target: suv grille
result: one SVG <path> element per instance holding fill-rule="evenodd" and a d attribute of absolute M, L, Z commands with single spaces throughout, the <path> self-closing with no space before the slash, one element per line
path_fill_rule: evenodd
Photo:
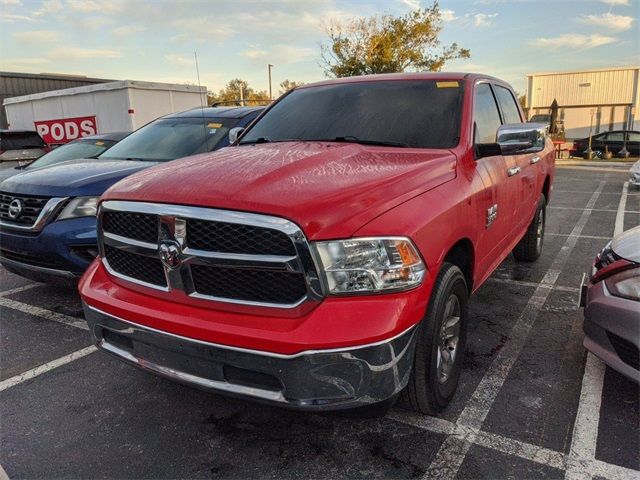
<path fill-rule="evenodd" d="M 270 216 L 203 208 L 119 201 L 113 202 L 106 201 L 102 204 L 100 241 L 102 254 L 111 272 L 124 279 L 164 290 L 178 290 L 193 298 L 226 302 L 236 305 L 244 303 L 286 308 L 294 308 L 307 301 L 319 301 L 321 289 L 313 260 L 307 243 L 298 227 L 286 220 Z M 160 251 L 165 255 L 162 261 Z M 170 269 L 163 262 L 171 265 Z"/>
<path fill-rule="evenodd" d="M 3 192 L 0 192 L 0 221 L 22 226 L 33 226 L 45 205 L 51 197 L 17 195 Z M 22 211 L 16 219 L 9 217 L 9 205 L 18 198 L 22 203 Z"/>

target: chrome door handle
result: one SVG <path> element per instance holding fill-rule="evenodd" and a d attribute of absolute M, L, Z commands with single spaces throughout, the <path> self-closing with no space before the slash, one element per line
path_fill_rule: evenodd
<path fill-rule="evenodd" d="M 530 159 L 530 164 L 535 164 L 539 162 L 540 161 L 540 157 L 539 156 L 535 156 Z"/>
<path fill-rule="evenodd" d="M 516 166 L 508 168 L 507 173 L 509 177 L 513 176 L 517 174 L 521 171 L 521 168 L 519 166 Z"/>

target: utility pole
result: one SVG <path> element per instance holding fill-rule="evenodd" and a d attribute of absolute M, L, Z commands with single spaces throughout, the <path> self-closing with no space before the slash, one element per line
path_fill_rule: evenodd
<path fill-rule="evenodd" d="M 268 70 L 269 90 L 269 97 L 270 101 L 273 101 L 272 90 L 272 78 L 271 71 L 274 65 L 270 64 L 268 64 Z"/>

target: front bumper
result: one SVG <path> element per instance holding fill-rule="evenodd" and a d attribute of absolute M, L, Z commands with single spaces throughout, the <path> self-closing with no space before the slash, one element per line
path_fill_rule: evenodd
<path fill-rule="evenodd" d="M 612 368 L 640 384 L 640 302 L 630 300 L 613 296 L 609 293 L 604 282 L 599 282 L 594 285 L 589 283 L 586 297 L 584 315 L 584 330 L 585 334 L 584 343 L 585 348 L 596 355 Z"/>
<path fill-rule="evenodd" d="M 39 232 L 32 234 L 6 228 L 0 228 L 0 262 L 10 270 L 21 275 L 38 281 L 55 282 L 62 280 L 69 280 L 76 281 L 92 261 L 89 253 L 93 250 L 97 251 L 96 224 L 96 217 L 83 217 L 49 223 Z"/>
<path fill-rule="evenodd" d="M 85 314 L 95 345 L 126 362 L 153 373 L 196 387 L 224 394 L 241 397 L 300 410 L 316 411 L 345 409 L 377 403 L 386 400 L 402 390 L 407 384 L 411 371 L 417 328 L 412 327 L 399 335 L 383 341 L 363 346 L 323 350 L 303 351 L 295 354 L 287 355 L 227 346 L 193 339 L 143 326 L 108 314 L 84 303 Z"/>

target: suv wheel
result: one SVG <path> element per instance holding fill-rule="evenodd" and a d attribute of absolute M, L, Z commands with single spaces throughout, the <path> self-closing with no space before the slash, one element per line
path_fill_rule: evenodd
<path fill-rule="evenodd" d="M 535 214 L 524 236 L 513 250 L 513 254 L 516 260 L 522 262 L 532 262 L 538 259 L 542 252 L 546 219 L 546 198 L 541 194 Z"/>
<path fill-rule="evenodd" d="M 432 415 L 436 414 L 447 406 L 455 394 L 461 370 L 466 338 L 466 326 L 468 314 L 468 290 L 464 275 L 457 266 L 444 262 L 434 286 L 426 315 L 419 327 L 413 367 L 408 386 L 401 392 L 401 402 L 407 407 L 421 413 Z"/>

